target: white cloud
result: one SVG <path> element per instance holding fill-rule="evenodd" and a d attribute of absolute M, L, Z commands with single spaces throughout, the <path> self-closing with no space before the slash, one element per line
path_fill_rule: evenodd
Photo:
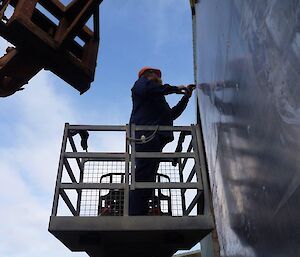
<path fill-rule="evenodd" d="M 84 253 L 73 254 L 62 244 L 48 232 L 48 224 L 51 208 L 56 175 L 64 121 L 73 122 L 77 119 L 68 96 L 58 94 L 57 89 L 51 81 L 48 73 L 42 72 L 27 85 L 25 90 L 8 98 L 0 99 L 0 115 L 1 119 L 0 128 L 1 141 L 0 150 L 0 179 L 2 183 L 0 190 L 0 256 L 18 257 L 61 256 L 88 256 Z M 1 52 L 5 50 L 6 44 L 1 41 Z"/>
<path fill-rule="evenodd" d="M 186 31 L 185 28 L 181 28 L 181 19 L 186 16 L 187 6 L 189 6 L 188 1 L 184 0 L 165 0 L 161 1 L 157 0 L 158 1 L 147 1 L 145 6 L 148 6 L 149 11 L 151 11 L 152 15 L 148 16 L 151 20 L 148 21 L 148 24 L 152 27 L 151 29 L 155 34 L 155 48 L 157 52 L 163 47 L 171 43 L 176 38 L 177 42 L 187 39 L 190 35 L 190 31 Z M 167 14 L 172 10 L 172 16 Z"/>

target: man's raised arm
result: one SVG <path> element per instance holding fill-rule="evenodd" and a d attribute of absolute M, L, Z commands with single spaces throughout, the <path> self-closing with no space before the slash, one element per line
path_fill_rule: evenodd
<path fill-rule="evenodd" d="M 180 89 L 182 90 L 180 91 L 184 90 L 185 92 L 184 96 L 181 99 L 178 103 L 177 105 L 176 105 L 171 109 L 172 117 L 173 120 L 177 119 L 183 112 L 186 108 L 193 91 L 194 87 L 194 85 L 190 85 L 188 86 Z"/>

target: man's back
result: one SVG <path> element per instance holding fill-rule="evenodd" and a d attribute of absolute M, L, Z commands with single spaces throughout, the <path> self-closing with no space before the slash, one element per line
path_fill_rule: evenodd
<path fill-rule="evenodd" d="M 171 109 L 165 98 L 165 93 L 169 90 L 165 89 L 164 91 L 164 85 L 160 85 L 153 81 L 151 81 L 144 77 L 142 77 L 138 80 L 137 80 L 132 89 L 132 95 L 133 107 L 130 120 L 130 123 L 133 123 L 137 125 L 173 125 L 173 120 L 171 116 Z"/>

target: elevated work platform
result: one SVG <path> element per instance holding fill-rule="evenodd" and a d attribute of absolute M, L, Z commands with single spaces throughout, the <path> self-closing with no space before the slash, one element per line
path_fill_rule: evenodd
<path fill-rule="evenodd" d="M 49 225 L 49 231 L 72 251 L 84 251 L 92 257 L 125 257 L 129 256 L 158 257 L 170 257 L 179 250 L 189 250 L 211 232 L 214 226 L 209 210 L 208 186 L 203 159 L 203 154 L 198 149 L 199 132 L 197 126 L 182 126 L 178 127 L 156 126 L 73 126 L 66 124 L 63 140 L 52 213 Z M 178 142 L 176 150 L 172 152 L 136 152 L 136 144 L 141 143 L 135 136 L 137 131 L 151 131 L 152 135 L 161 131 L 173 131 Z M 105 152 L 99 151 L 87 152 L 79 151 L 80 138 L 75 135 L 81 135 L 81 144 L 85 149 L 87 144 L 92 146 L 94 138 L 101 141 L 98 136 L 99 132 L 103 133 L 111 132 L 115 133 L 114 138 L 119 139 L 116 133 L 123 133 L 125 152 Z M 143 189 L 153 189 L 153 196 L 148 200 L 149 212 L 147 216 L 129 216 L 129 210 L 130 192 Z M 160 163 L 155 182 L 135 182 L 135 164 L 137 159 L 159 159 Z"/>
<path fill-rule="evenodd" d="M 172 256 L 178 249 L 185 250 L 189 250 L 211 231 L 212 225 L 212 221 L 207 217 L 174 217 L 148 216 L 142 217 L 124 216 L 122 217 L 55 217 L 51 218 L 49 230 L 72 251 L 85 251 L 91 256 L 106 256 L 117 257 L 122 256 L 126 257 L 137 256 Z"/>

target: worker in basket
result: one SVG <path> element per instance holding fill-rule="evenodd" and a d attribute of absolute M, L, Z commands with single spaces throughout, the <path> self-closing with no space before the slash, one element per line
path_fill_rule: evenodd
<path fill-rule="evenodd" d="M 161 125 L 172 126 L 174 120 L 180 116 L 185 109 L 196 85 L 180 86 L 172 86 L 168 84 L 163 84 L 161 78 L 162 74 L 159 69 L 148 67 L 143 67 L 138 74 L 138 79 L 131 90 L 132 94 L 133 107 L 130 119 L 130 124 L 141 125 Z M 137 131 L 135 140 L 136 142 L 136 152 L 161 152 L 166 144 L 174 140 L 173 132 L 169 131 L 157 131 L 153 133 L 153 131 Z M 149 200 L 154 194 L 154 189 L 138 189 L 130 191 L 129 204 L 129 215 L 148 215 L 149 211 L 148 204 Z M 137 158 L 136 161 L 135 178 L 136 182 L 155 182 L 156 174 L 159 167 L 160 159 Z M 171 109 L 164 96 L 169 94 L 183 94 L 183 96 L 177 105 Z"/>

